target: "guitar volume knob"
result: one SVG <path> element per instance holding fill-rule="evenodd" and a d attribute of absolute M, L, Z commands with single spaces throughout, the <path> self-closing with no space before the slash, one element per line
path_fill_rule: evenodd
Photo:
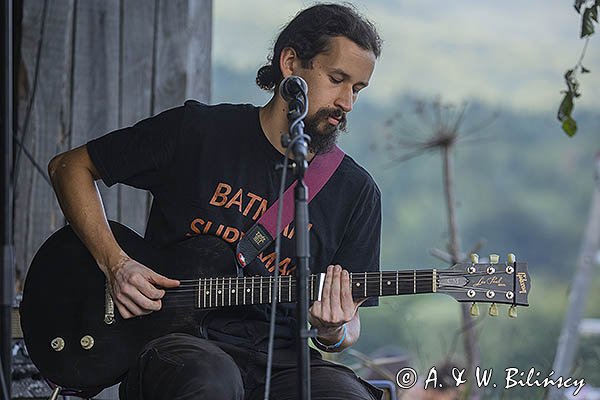
<path fill-rule="evenodd" d="M 83 349 L 87 350 L 91 349 L 94 345 L 94 341 L 93 337 L 89 335 L 86 335 L 81 338 L 80 343 Z"/>
<path fill-rule="evenodd" d="M 50 343 L 53 350 L 58 352 L 63 350 L 65 346 L 65 342 L 63 338 L 59 337 L 55 337 Z"/>

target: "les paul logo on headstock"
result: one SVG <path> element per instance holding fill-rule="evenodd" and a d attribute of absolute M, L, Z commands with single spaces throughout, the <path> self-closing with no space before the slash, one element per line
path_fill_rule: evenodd
<path fill-rule="evenodd" d="M 507 283 L 504 283 L 503 277 L 493 276 L 489 277 L 481 277 L 477 282 L 472 285 L 476 287 L 485 286 L 483 285 L 488 286 L 505 287 Z"/>

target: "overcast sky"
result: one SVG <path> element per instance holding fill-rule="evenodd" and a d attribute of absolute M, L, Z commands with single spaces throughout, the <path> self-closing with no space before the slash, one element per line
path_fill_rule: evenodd
<path fill-rule="evenodd" d="M 440 95 L 447 100 L 457 101 L 474 98 L 499 106 L 535 111 L 555 111 L 560 102 L 564 71 L 576 64 L 585 41 L 579 39 L 580 17 L 573 9 L 571 0 L 508 0 L 504 1 L 372 0 L 353 2 L 361 12 L 374 21 L 384 40 L 383 54 L 377 65 L 370 88 L 360 95 L 373 101 L 387 101 L 400 94 L 433 96 Z M 278 31 L 297 11 L 313 2 L 293 0 L 214 0 L 213 60 L 239 70 L 249 69 L 254 71 L 264 63 Z M 576 103 L 576 110 L 586 108 L 598 110 L 598 95 L 600 91 L 600 32 L 590 39 L 584 65 L 593 72 L 580 78 L 583 95 Z"/>

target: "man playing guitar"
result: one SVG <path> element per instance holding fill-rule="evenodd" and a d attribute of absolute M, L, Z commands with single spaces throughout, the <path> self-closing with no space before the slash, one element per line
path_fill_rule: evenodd
<path fill-rule="evenodd" d="M 48 170 L 64 214 L 105 275 L 118 312 L 126 319 L 160 311 L 165 290 L 178 287 L 181 282 L 160 274 L 126 254 L 111 232 L 95 182 L 100 178 L 109 186 L 122 183 L 150 191 L 154 198 L 145 237 L 155 247 L 163 247 L 196 235 L 213 234 L 234 245 L 278 197 L 279 176 L 274 170 L 285 152 L 280 140 L 281 133 L 288 131 L 287 104 L 277 91 L 280 81 L 295 74 L 307 81 L 309 105 L 305 132 L 310 135 L 309 160 L 332 149 L 361 90 L 368 86 L 382 43 L 373 25 L 348 5 L 318 4 L 300 12 L 279 34 L 269 63 L 257 72 L 257 84 L 274 95 L 264 107 L 224 104 L 211 106 L 192 101 L 53 157 Z M 120 387 L 122 399 L 261 399 L 264 388 L 269 309 L 265 304 L 216 310 L 207 318 L 197 336 L 180 333 L 166 335 L 147 344 Z M 346 154 L 333 176 L 310 204 L 311 273 L 327 272 L 321 301 L 313 302 L 308 320 L 319 333 L 315 345 L 324 351 L 340 351 L 354 344 L 360 336 L 359 305 L 377 305 L 377 298 L 353 300 L 348 272 L 378 271 L 381 220 L 380 192 L 370 175 Z M 323 360 L 318 352 L 311 351 L 312 398 L 378 399 L 382 394 L 346 368 Z M 275 357 L 273 363 L 272 398 L 295 399 L 296 349 L 292 330 L 296 323 L 294 307 L 278 307 Z M 267 273 L 278 267 L 282 274 L 293 274 L 293 223 L 283 231 L 280 265 L 275 267 L 272 247 L 257 256 Z"/>

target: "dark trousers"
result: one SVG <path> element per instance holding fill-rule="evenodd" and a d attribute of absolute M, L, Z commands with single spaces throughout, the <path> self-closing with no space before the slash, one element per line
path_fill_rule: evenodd
<path fill-rule="evenodd" d="M 264 384 L 267 356 L 264 352 L 178 333 L 168 335 L 150 342 L 144 348 L 135 366 L 131 368 L 120 388 L 120 397 L 124 400 L 186 400 L 190 399 L 225 400 L 262 400 L 264 395 Z M 359 400 L 381 399 L 382 392 L 359 378 L 349 368 L 323 360 L 318 352 L 311 349 L 311 397 L 315 400 Z M 297 383 L 296 352 L 291 349 L 277 349 L 274 355 L 272 371 L 270 399 L 277 400 L 298 399 Z"/>

